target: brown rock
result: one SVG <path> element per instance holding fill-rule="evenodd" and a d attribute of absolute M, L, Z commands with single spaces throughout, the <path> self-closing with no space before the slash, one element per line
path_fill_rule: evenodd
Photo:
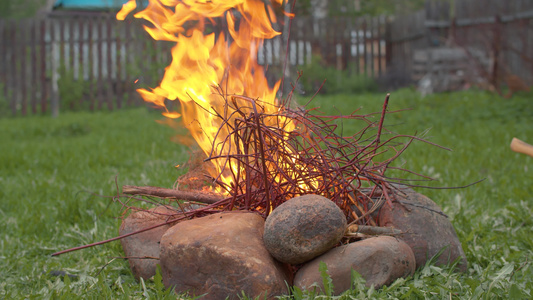
<path fill-rule="evenodd" d="M 121 239 L 121 243 L 126 256 L 131 258 L 128 259 L 132 272 L 136 279 L 142 278 L 147 279 L 155 275 L 156 269 L 156 265 L 159 264 L 159 259 L 145 258 L 146 257 L 152 257 L 159 258 L 160 248 L 159 243 L 162 236 L 171 225 L 165 225 L 160 227 Z M 139 211 L 131 214 L 123 220 L 119 230 L 119 235 L 128 234 L 158 224 L 165 222 L 170 214 L 174 214 L 176 212 L 164 206 L 160 206 L 148 211 Z"/>
<path fill-rule="evenodd" d="M 459 271 L 467 271 L 467 260 L 459 240 L 453 227 L 448 217 L 444 215 L 439 207 L 429 198 L 405 186 L 401 186 L 391 207 L 386 204 L 381 208 L 379 216 L 379 226 L 393 227 L 401 230 L 406 233 L 398 236 L 403 240 L 411 247 L 415 255 L 417 268 L 423 267 L 427 261 L 437 254 L 445 247 L 444 251 L 436 260 L 436 265 L 446 265 L 460 258 L 460 262 L 457 267 Z"/>
<path fill-rule="evenodd" d="M 366 281 L 367 286 L 374 285 L 375 288 L 392 283 L 397 278 L 409 276 L 413 274 L 415 270 L 415 259 L 411 249 L 406 243 L 398 239 L 387 236 L 380 236 L 359 241 L 346 245 L 335 248 L 307 263 L 295 274 L 294 285 L 303 290 L 316 283 L 323 290 L 322 278 L 319 269 L 320 262 L 324 262 L 327 265 L 328 273 L 331 278 L 335 293 L 337 295 L 351 288 L 352 279 L 351 275 L 352 269 L 358 272 Z"/>
<path fill-rule="evenodd" d="M 340 208 L 332 201 L 324 197 L 317 195 L 304 195 L 289 200 L 277 207 L 267 218 L 265 225 L 265 231 L 263 239 L 266 247 L 271 254 L 279 261 L 292 264 L 299 264 L 308 261 L 334 247 L 340 240 L 344 233 L 346 225 L 346 219 Z"/>
<path fill-rule="evenodd" d="M 167 287 L 174 286 L 177 293 L 189 291 L 190 295 L 198 295 L 207 294 L 201 299 L 238 299 L 238 295 L 242 295 L 242 290 L 247 296 L 272 299 L 276 296 L 288 293 L 287 285 L 288 277 L 283 266 L 272 258 L 264 246 L 263 241 L 264 219 L 257 214 L 246 212 L 226 212 L 182 222 L 169 229 L 163 236 L 161 240 L 161 263 L 163 282 Z"/>

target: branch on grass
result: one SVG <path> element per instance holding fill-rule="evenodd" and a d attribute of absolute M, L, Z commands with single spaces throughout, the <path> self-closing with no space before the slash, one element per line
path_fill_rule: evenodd
<path fill-rule="evenodd" d="M 185 191 L 158 187 L 146 186 L 136 186 L 124 185 L 122 188 L 122 193 L 130 195 L 136 195 L 153 196 L 161 198 L 175 198 L 181 200 L 188 201 L 199 202 L 207 204 L 213 204 L 225 198 L 221 195 L 199 191 Z"/>

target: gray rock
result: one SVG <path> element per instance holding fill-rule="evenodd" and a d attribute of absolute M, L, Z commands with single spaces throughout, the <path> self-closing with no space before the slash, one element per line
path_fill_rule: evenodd
<path fill-rule="evenodd" d="M 273 259 L 264 246 L 263 241 L 264 219 L 257 214 L 246 212 L 226 212 L 181 222 L 169 229 L 163 236 L 161 240 L 161 263 L 163 282 L 167 287 L 174 286 L 177 293 L 187 292 L 191 295 L 200 295 L 207 294 L 201 299 L 238 299 L 238 295 L 242 295 L 243 290 L 247 296 L 272 299 L 276 296 L 288 294 L 289 276 L 284 266 Z"/>
<path fill-rule="evenodd" d="M 308 261 L 334 247 L 342 239 L 346 225 L 346 218 L 340 208 L 332 201 L 324 197 L 317 195 L 304 195 L 289 200 L 277 207 L 267 218 L 265 224 L 265 231 L 263 239 L 266 247 L 271 254 L 279 261 L 292 264 L 299 264 Z"/>
<path fill-rule="evenodd" d="M 406 243 L 393 237 L 385 236 L 380 236 L 359 241 L 346 245 L 335 248 L 309 262 L 305 263 L 297 272 L 294 279 L 294 285 L 304 290 L 316 283 L 323 290 L 322 278 L 319 269 L 320 263 L 323 262 L 327 265 L 328 273 L 332 280 L 335 294 L 337 295 L 351 288 L 352 279 L 351 275 L 352 269 L 358 272 L 366 281 L 367 286 L 373 285 L 377 288 L 391 283 L 398 278 L 412 275 L 415 270 L 415 259 L 412 251 Z"/>
<path fill-rule="evenodd" d="M 406 232 L 398 237 L 405 241 L 413 250 L 416 260 L 416 267 L 419 268 L 425 266 L 426 262 L 445 248 L 443 252 L 436 260 L 436 265 L 446 265 L 460 259 L 457 269 L 463 272 L 467 270 L 467 260 L 459 240 L 451 222 L 442 212 L 439 206 L 427 197 L 409 188 L 403 186 L 395 193 L 396 197 L 391 206 L 387 204 L 383 205 L 380 211 L 379 218 L 379 226 L 392 227 Z"/>
<path fill-rule="evenodd" d="M 151 278 L 155 274 L 157 264 L 159 264 L 159 259 L 146 258 L 149 257 L 159 258 L 160 250 L 159 242 L 162 236 L 172 225 L 166 225 L 121 239 L 121 243 L 126 257 L 130 257 L 128 260 L 133 274 L 137 280 L 141 277 L 145 279 Z M 131 233 L 166 221 L 169 215 L 177 213 L 175 211 L 163 206 L 160 206 L 148 211 L 139 211 L 131 214 L 123 220 L 119 230 L 119 235 Z"/>

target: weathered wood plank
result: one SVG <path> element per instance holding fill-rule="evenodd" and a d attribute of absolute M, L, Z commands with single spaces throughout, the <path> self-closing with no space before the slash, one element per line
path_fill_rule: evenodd
<path fill-rule="evenodd" d="M 8 72 L 8 68 L 9 64 L 8 63 L 10 54 L 8 49 L 9 49 L 7 41 L 9 40 L 9 23 L 5 20 L 0 20 L 0 53 L 3 53 L 0 56 L 0 83 L 2 90 L 2 94 L 0 94 L 0 99 L 7 102 L 9 101 L 9 91 L 8 78 L 10 75 Z M 10 106 L 10 103 L 0 103 L 0 105 L 8 107 Z"/>
<path fill-rule="evenodd" d="M 46 49 L 47 45 L 46 34 L 50 31 L 49 22 L 43 19 L 39 21 L 39 57 L 40 61 L 39 68 L 39 77 L 41 90 L 40 91 L 40 95 L 41 113 L 43 114 L 47 112 L 48 107 L 49 95 L 49 91 L 46 72 L 47 70 L 46 64 L 47 60 Z"/>
<path fill-rule="evenodd" d="M 17 88 L 20 89 L 20 97 L 19 99 L 21 107 L 21 112 L 24 117 L 27 113 L 28 108 L 27 89 L 26 84 L 28 80 L 27 70 L 28 56 L 28 32 L 31 25 L 27 22 L 21 21 L 23 22 L 19 22 L 19 30 L 18 34 L 19 44 L 19 53 L 21 57 L 20 61 L 19 70 L 19 74 Z"/>
<path fill-rule="evenodd" d="M 122 40 L 123 30 L 124 26 L 116 25 L 114 29 L 116 36 L 115 42 L 116 42 L 115 49 L 116 47 L 116 82 L 115 91 L 116 105 L 117 109 L 121 109 L 123 106 L 124 89 L 123 88 L 124 77 L 123 66 L 123 57 L 125 54 L 121 47 L 123 47 Z"/>
<path fill-rule="evenodd" d="M 84 42 L 87 38 L 85 34 L 84 26 L 86 22 L 81 17 L 77 19 L 77 38 L 78 36 L 77 45 L 78 49 L 77 58 L 77 62 L 78 68 L 77 72 L 79 81 L 85 83 L 86 78 L 85 74 L 89 71 L 86 70 L 87 66 L 86 60 L 88 60 L 84 51 L 85 44 Z M 79 105 L 83 108 L 87 100 L 84 94 L 79 100 Z"/>
<path fill-rule="evenodd" d="M 96 71 L 97 81 L 97 106 L 98 110 L 101 110 L 105 101 L 103 94 L 103 66 L 104 62 L 103 53 L 103 41 L 104 41 L 102 37 L 103 33 L 103 21 L 101 17 L 98 17 L 96 24 L 97 31 L 97 36 L 95 40 L 97 57 L 96 58 L 96 65 L 97 73 Z"/>
<path fill-rule="evenodd" d="M 92 18 L 88 18 L 87 27 L 88 59 L 89 58 L 87 62 L 89 87 L 89 107 L 91 111 L 94 111 L 95 107 L 96 98 L 95 93 L 95 66 L 96 68 L 94 45 L 95 47 L 94 26 L 94 22 Z"/>
<path fill-rule="evenodd" d="M 13 115 L 17 115 L 17 99 L 19 92 L 17 85 L 17 65 L 18 53 L 17 41 L 18 43 L 16 32 L 17 24 L 14 20 L 10 20 L 8 24 L 9 31 L 10 47 L 10 58 L 7 63 L 8 67 L 8 72 L 9 76 L 7 81 L 10 88 L 9 99 L 10 97 L 10 105 Z"/>
<path fill-rule="evenodd" d="M 106 55 L 106 59 L 107 70 L 105 87 L 106 91 L 106 95 L 107 107 L 110 111 L 113 110 L 114 104 L 113 106 L 114 99 L 113 95 L 112 86 L 116 79 L 115 78 L 114 74 L 116 71 L 114 67 L 113 61 L 117 61 L 112 59 L 112 49 L 113 45 L 112 36 L 112 25 L 110 16 L 108 15 L 103 23 L 105 27 L 105 35 Z"/>

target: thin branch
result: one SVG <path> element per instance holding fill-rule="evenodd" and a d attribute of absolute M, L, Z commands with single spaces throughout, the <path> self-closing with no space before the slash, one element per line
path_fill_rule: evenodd
<path fill-rule="evenodd" d="M 129 233 L 105 240 L 85 245 L 64 250 L 54 253 L 51 255 L 52 257 L 61 255 L 67 253 L 100 245 L 114 241 L 147 231 L 163 226 L 167 225 L 172 224 L 178 221 L 183 218 L 175 218 L 177 219 L 168 220 L 168 221 L 144 228 L 140 230 Z"/>

